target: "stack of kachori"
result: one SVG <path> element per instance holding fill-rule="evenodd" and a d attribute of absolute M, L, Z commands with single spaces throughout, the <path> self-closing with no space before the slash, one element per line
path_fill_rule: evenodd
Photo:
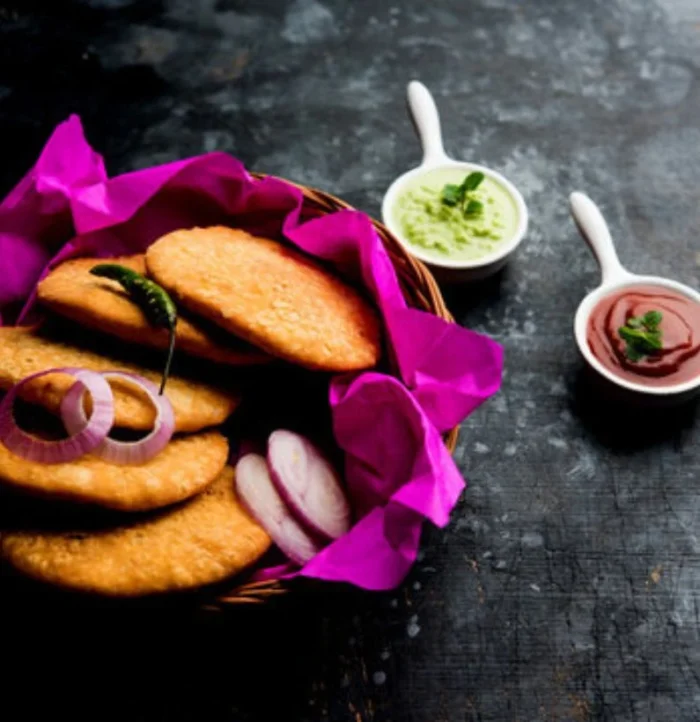
<path fill-rule="evenodd" d="M 111 388 L 114 436 L 127 440 L 154 434 L 163 414 L 143 390 L 161 381 L 160 363 L 169 343 L 169 330 L 157 327 L 119 282 L 90 273 L 97 264 L 108 262 L 142 275 L 166 291 L 177 305 L 177 324 L 174 329 L 175 359 L 193 358 L 168 378 L 161 401 L 172 413 L 172 428 L 166 445 L 151 458 L 135 463 L 117 463 L 99 446 L 73 460 L 43 462 L 0 442 L 0 488 L 8 491 L 4 515 L 11 514 L 13 499 L 22 498 L 22 504 L 55 504 L 56 515 L 50 526 L 23 518 L 21 527 L 8 523 L 0 533 L 0 552 L 4 560 L 21 573 L 63 588 L 111 596 L 133 596 L 189 590 L 224 580 L 255 565 L 272 544 L 269 536 L 237 499 L 225 423 L 252 385 L 241 380 L 252 366 L 260 383 L 289 363 L 317 372 L 352 372 L 376 366 L 381 354 L 379 315 L 363 295 L 314 260 L 280 242 L 223 227 L 177 230 L 157 240 L 143 255 L 109 259 L 81 258 L 67 261 L 52 270 L 38 285 L 37 298 L 47 315 L 40 327 L 0 327 L 0 389 L 17 395 L 25 429 L 44 444 L 55 438 L 55 420 L 65 418 L 66 402 L 89 372 L 106 378 Z M 85 426 L 97 412 L 88 393 L 76 400 Z M 79 510 L 61 522 L 65 507 Z M 93 515 L 105 523 L 79 523 Z M 139 378 L 144 386 L 132 385 L 130 378 Z"/>

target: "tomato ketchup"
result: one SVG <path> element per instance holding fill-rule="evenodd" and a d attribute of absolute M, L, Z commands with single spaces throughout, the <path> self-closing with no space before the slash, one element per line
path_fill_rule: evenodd
<path fill-rule="evenodd" d="M 684 383 L 700 376 L 700 304 L 685 295 L 662 286 L 640 285 L 625 288 L 604 298 L 594 307 L 588 320 L 587 340 L 592 353 L 605 367 L 624 380 L 654 387 Z M 646 326 L 643 321 L 647 319 L 660 319 L 652 326 Z M 640 345 L 635 347 L 635 332 L 640 336 Z M 658 348 L 645 341 L 645 337 L 650 339 Z"/>

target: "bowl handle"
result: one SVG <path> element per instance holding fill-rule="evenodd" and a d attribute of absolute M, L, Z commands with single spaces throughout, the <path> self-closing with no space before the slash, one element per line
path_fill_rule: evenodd
<path fill-rule="evenodd" d="M 580 192 L 572 192 L 569 199 L 571 213 L 580 232 L 590 247 L 601 269 L 603 285 L 630 275 L 620 262 L 606 222 L 596 204 L 586 195 Z"/>
<path fill-rule="evenodd" d="M 422 165 L 436 165 L 443 161 L 448 160 L 443 147 L 439 114 L 433 98 L 426 86 L 415 80 L 410 82 L 407 88 L 407 96 L 410 113 L 420 140 L 423 151 L 423 158 Z"/>

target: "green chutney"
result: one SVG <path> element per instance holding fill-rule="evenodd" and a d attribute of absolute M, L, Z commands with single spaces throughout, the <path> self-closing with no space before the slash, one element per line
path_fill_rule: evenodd
<path fill-rule="evenodd" d="M 460 185 L 469 172 L 459 168 L 441 168 L 419 174 L 408 182 L 399 196 L 393 210 L 394 222 L 411 246 L 438 260 L 477 260 L 497 250 L 500 246 L 513 238 L 517 231 L 519 220 L 518 210 L 515 201 L 507 189 L 487 174 L 476 190 L 470 192 L 469 197 L 479 201 L 483 204 L 483 211 L 476 216 L 465 216 L 461 206 L 450 206 L 442 203 L 442 189 L 447 184 Z"/>

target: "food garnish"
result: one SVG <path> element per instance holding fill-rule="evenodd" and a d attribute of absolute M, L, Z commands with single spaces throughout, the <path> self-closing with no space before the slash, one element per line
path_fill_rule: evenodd
<path fill-rule="evenodd" d="M 98 264 L 90 270 L 91 274 L 117 281 L 140 307 L 149 322 L 155 327 L 168 329 L 170 335 L 168 352 L 159 392 L 162 396 L 169 375 L 174 350 L 177 319 L 177 308 L 169 294 L 160 285 L 127 267 L 116 264 Z"/>
<path fill-rule="evenodd" d="M 656 310 L 652 310 L 639 317 L 630 317 L 625 324 L 618 329 L 619 336 L 626 342 L 625 353 L 628 359 L 634 362 L 640 361 L 646 356 L 652 355 L 663 347 L 662 332 L 659 326 L 663 318 L 662 313 Z"/>
<path fill-rule="evenodd" d="M 156 415 L 153 429 L 144 437 L 136 441 L 120 441 L 106 436 L 94 452 L 105 460 L 120 465 L 142 464 L 154 457 L 166 447 L 172 437 L 175 425 L 174 411 L 170 402 L 151 381 L 132 373 L 114 371 L 100 373 L 104 379 L 119 379 L 135 386 L 143 392 L 156 409 Z M 88 422 L 83 403 L 86 389 L 82 383 L 75 383 L 63 398 L 60 410 L 62 420 L 69 434 L 75 433 Z"/>
<path fill-rule="evenodd" d="M 137 375 L 118 372 L 98 372 L 75 368 L 54 368 L 30 375 L 11 388 L 0 403 L 0 442 L 16 455 L 27 460 L 48 464 L 56 464 L 72 461 L 88 453 L 92 453 L 116 464 L 137 464 L 144 463 L 158 454 L 172 437 L 175 421 L 172 406 L 167 397 L 159 394 L 155 384 Z M 13 410 L 15 400 L 20 390 L 28 383 L 42 376 L 59 373 L 73 376 L 76 380 L 64 397 L 61 403 L 60 414 L 69 437 L 59 441 L 45 441 L 21 429 L 15 421 Z M 144 438 L 134 442 L 121 442 L 108 438 L 108 434 L 114 423 L 114 400 L 112 391 L 107 381 L 109 377 L 125 380 L 141 389 L 158 410 L 153 430 Z M 88 419 L 83 407 L 84 396 L 86 391 L 91 395 L 92 411 Z"/>
<path fill-rule="evenodd" d="M 48 464 L 56 464 L 72 461 L 94 450 L 107 435 L 114 421 L 114 408 L 112 391 L 106 380 L 97 372 L 71 368 L 57 368 L 39 372 L 28 376 L 10 389 L 0 403 L 0 441 L 14 454 L 28 460 Z M 89 420 L 79 429 L 75 429 L 68 438 L 60 441 L 49 441 L 41 439 L 21 429 L 16 423 L 13 412 L 14 402 L 21 389 L 30 382 L 43 376 L 55 373 L 69 374 L 80 379 L 81 387 L 89 392 L 92 400 L 92 413 Z"/>
<path fill-rule="evenodd" d="M 479 187 L 485 177 L 482 172 L 472 172 L 466 176 L 460 185 L 447 183 L 442 190 L 442 203 L 449 206 L 461 206 L 464 217 L 473 217 L 483 214 L 483 203 L 469 195 Z"/>
<path fill-rule="evenodd" d="M 250 513 L 265 530 L 285 556 L 299 565 L 305 564 L 321 550 L 321 545 L 305 531 L 292 514 L 277 491 L 272 481 L 265 458 L 259 455 L 250 453 L 242 457 L 236 465 L 236 486 L 239 497 Z"/>
<path fill-rule="evenodd" d="M 277 430 L 269 436 L 267 459 L 271 477 L 279 493 L 295 515 L 306 527 L 323 538 L 330 540 L 338 539 L 349 530 L 351 521 L 350 507 L 337 474 L 329 462 L 309 440 L 291 431 Z"/>
<path fill-rule="evenodd" d="M 316 555 L 325 544 L 341 537 L 351 528 L 351 510 L 340 481 L 332 466 L 316 447 L 305 437 L 287 430 L 278 430 L 269 435 L 267 459 L 258 454 L 248 453 L 241 457 L 236 468 L 236 474 L 238 493 L 250 512 L 267 532 L 282 552 L 295 563 L 303 565 Z"/>

